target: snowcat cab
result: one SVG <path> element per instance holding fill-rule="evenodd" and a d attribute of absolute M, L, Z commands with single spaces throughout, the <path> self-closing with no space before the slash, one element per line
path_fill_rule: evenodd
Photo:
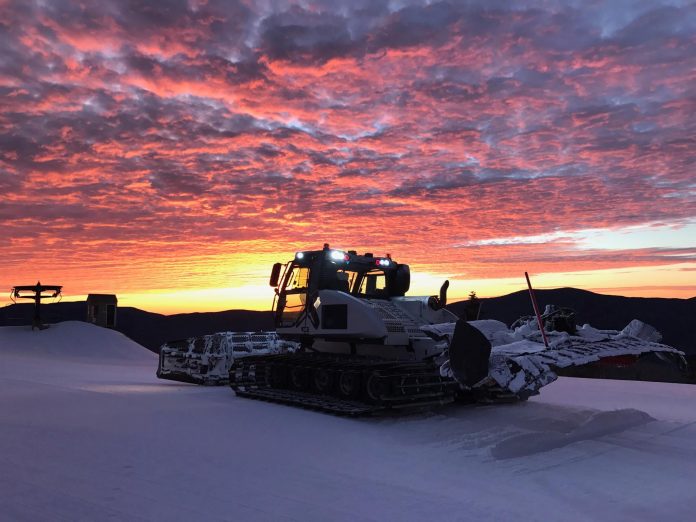
<path fill-rule="evenodd" d="M 277 332 L 282 338 L 298 341 L 308 347 L 314 346 L 322 351 L 384 356 L 418 360 L 425 356 L 432 342 L 419 328 L 422 318 L 428 323 L 456 321 L 456 317 L 440 305 L 447 299 L 443 294 L 440 298 L 404 297 L 410 286 L 410 273 L 408 265 L 395 262 L 390 255 L 378 258 L 369 252 L 359 256 L 356 252 L 331 249 L 327 243 L 322 250 L 297 252 L 294 259 L 285 265 L 275 264 L 272 270 L 270 284 L 277 289 L 273 308 Z M 381 346 L 400 347 L 396 351 L 376 347 Z"/>
<path fill-rule="evenodd" d="M 358 298 L 379 299 L 387 299 L 391 297 L 404 296 L 410 285 L 409 266 L 393 262 L 388 254 L 385 258 L 376 258 L 370 252 L 360 256 L 354 251 L 345 252 L 338 250 L 330 250 L 327 244 L 323 250 L 297 253 L 294 260 L 287 263 L 279 284 L 278 275 L 283 266 L 277 262 L 272 269 L 271 285 L 275 287 L 278 298 L 274 304 L 276 326 L 280 328 L 293 326 L 314 316 L 315 306 L 306 307 L 308 302 L 313 305 L 321 290 L 339 291 Z M 339 319 L 338 323 L 346 322 Z"/>

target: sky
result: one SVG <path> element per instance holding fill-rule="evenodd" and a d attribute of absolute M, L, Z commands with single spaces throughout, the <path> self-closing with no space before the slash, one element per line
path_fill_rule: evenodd
<path fill-rule="evenodd" d="M 385 254 L 412 267 L 411 295 L 435 295 L 445 277 L 451 280 L 450 299 L 500 295 L 524 289 L 526 270 L 537 288 L 570 286 L 624 296 L 696 297 L 696 27 L 696 3 L 681 1 L 374 1 L 66 1 L 0 0 L 0 288 L 32 283 L 63 284 L 65 299 L 78 299 L 89 293 L 117 293 L 120 303 L 165 313 L 243 308 L 269 309 L 273 294 L 267 283 L 272 263 L 291 259 L 295 251 L 332 247 Z"/>

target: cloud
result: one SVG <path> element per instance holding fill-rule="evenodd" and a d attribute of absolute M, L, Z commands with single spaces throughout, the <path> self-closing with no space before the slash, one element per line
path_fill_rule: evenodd
<path fill-rule="evenodd" d="M 66 262 L 65 277 L 80 281 L 79 258 L 88 254 L 115 272 L 114 259 L 146 271 L 145 256 L 168 262 L 168 277 L 196 250 L 213 257 L 251 242 L 258 251 L 336 243 L 373 248 L 397 244 L 403 257 L 429 270 L 468 271 L 484 278 L 510 273 L 522 254 L 537 268 L 642 266 L 691 259 L 690 251 L 679 257 L 662 251 L 629 249 L 624 253 L 577 253 L 572 245 L 553 236 L 554 232 L 676 222 L 696 218 L 695 152 L 696 7 L 679 2 L 617 2 L 535 1 L 405 2 L 337 1 L 256 3 L 239 1 L 59 2 L 7 1 L 0 6 L 0 160 L 0 212 L 7 272 L 31 276 L 21 254 L 35 247 Z M 461 243 L 546 234 L 552 236 L 544 248 L 482 245 L 479 250 L 455 248 Z M 224 278 L 220 268 L 210 269 L 216 278 Z M 156 285 L 156 276 L 141 276 Z"/>
<path fill-rule="evenodd" d="M 271 15 L 263 20 L 259 49 L 270 59 L 275 60 L 309 61 L 324 62 L 335 57 L 344 56 L 350 52 L 354 44 L 347 26 L 347 22 L 344 17 L 321 13 L 321 14 L 294 7 L 288 11 Z"/>

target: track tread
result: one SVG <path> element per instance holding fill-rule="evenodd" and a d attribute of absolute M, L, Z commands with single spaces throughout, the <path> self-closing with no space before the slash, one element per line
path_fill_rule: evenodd
<path fill-rule="evenodd" d="M 324 396 L 298 391 L 283 390 L 267 388 L 266 389 L 256 388 L 258 389 L 234 390 L 237 396 L 270 402 L 289 405 L 298 406 L 302 408 L 334 414 L 342 416 L 359 416 L 371 414 L 386 409 L 383 407 L 372 405 L 357 401 L 347 401 L 328 396 Z"/>
<path fill-rule="evenodd" d="M 437 367 L 427 363 L 388 361 L 309 352 L 305 353 L 251 356 L 234 362 L 229 373 L 230 385 L 238 396 L 289 405 L 345 416 L 356 416 L 372 414 L 390 409 L 404 409 L 447 403 L 454 400 L 455 382 L 440 377 Z M 387 392 L 377 398 L 360 395 L 353 398 L 345 398 L 302 390 L 273 387 L 270 381 L 273 365 L 289 368 L 299 368 L 309 371 L 319 368 L 335 372 L 359 373 L 362 380 L 369 376 L 384 380 Z"/>

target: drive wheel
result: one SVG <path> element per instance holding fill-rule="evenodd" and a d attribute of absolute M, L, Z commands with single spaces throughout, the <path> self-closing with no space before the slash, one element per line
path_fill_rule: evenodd
<path fill-rule="evenodd" d="M 318 368 L 313 371 L 312 378 L 314 388 L 318 393 L 323 394 L 329 394 L 333 387 L 333 375 L 328 369 Z"/>
<path fill-rule="evenodd" d="M 279 364 L 274 364 L 270 367 L 269 384 L 272 388 L 278 389 L 282 389 L 287 387 L 288 383 L 288 376 L 287 367 L 283 365 Z"/>
<path fill-rule="evenodd" d="M 375 403 L 380 403 L 387 390 L 385 384 L 384 380 L 376 373 L 372 373 L 368 378 L 365 387 L 366 395 L 370 402 Z"/>
<path fill-rule="evenodd" d="M 338 393 L 341 398 L 348 399 L 353 399 L 359 396 L 360 392 L 360 375 L 356 372 L 341 372 L 338 379 Z"/>
<path fill-rule="evenodd" d="M 289 374 L 289 383 L 291 388 L 298 390 L 304 390 L 308 388 L 308 375 L 306 369 L 298 366 L 290 367 Z"/>

